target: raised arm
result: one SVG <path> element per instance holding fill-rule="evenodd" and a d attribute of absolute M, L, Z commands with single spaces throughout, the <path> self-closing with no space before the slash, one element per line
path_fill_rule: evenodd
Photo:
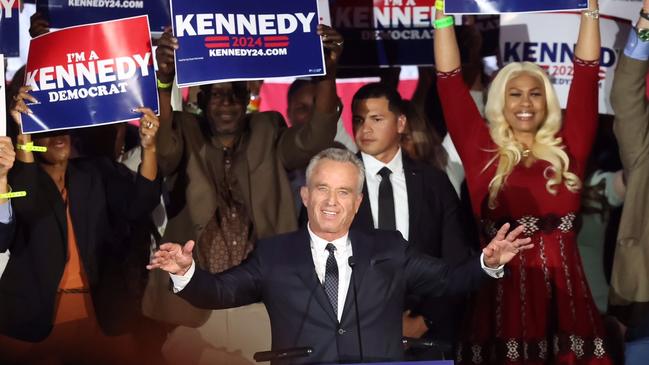
<path fill-rule="evenodd" d="M 235 307 L 258 302 L 261 298 L 261 291 L 258 284 L 258 279 L 260 275 L 260 269 L 259 260 L 255 251 L 240 265 L 230 270 L 216 274 L 211 274 L 196 267 L 192 257 L 192 253 L 194 246 L 194 241 L 188 241 L 184 246 L 174 243 L 166 243 L 161 245 L 159 250 L 155 254 L 147 268 L 151 270 L 158 268 L 171 273 L 174 289 L 180 296 L 199 308 L 212 309 L 222 309 Z"/>
<path fill-rule="evenodd" d="M 311 157 L 320 151 L 330 146 L 333 142 L 336 134 L 339 115 L 338 111 L 338 99 L 335 82 L 338 62 L 343 49 L 343 38 L 335 29 L 319 23 L 317 30 L 322 39 L 325 55 L 327 74 L 316 81 L 315 105 L 311 120 L 303 125 L 289 128 L 281 135 L 278 146 L 281 161 L 287 170 L 291 170 L 305 167 Z"/>
<path fill-rule="evenodd" d="M 434 49 L 435 65 L 438 73 L 437 80 L 439 98 L 443 109 L 446 125 L 460 156 L 465 163 L 475 160 L 474 155 L 484 152 L 475 146 L 484 146 L 484 141 L 490 139 L 486 125 L 470 94 L 469 89 L 463 80 L 460 68 L 461 64 L 460 53 L 455 33 L 454 27 L 448 24 L 444 26 L 436 26 L 434 41 Z M 436 22 L 451 19 L 440 10 L 436 10 Z"/>
<path fill-rule="evenodd" d="M 586 61 L 591 61 L 598 60 L 600 56 L 600 50 L 601 46 L 598 7 L 598 0 L 589 0 L 589 6 L 588 10 L 582 12 L 578 38 L 575 50 L 575 56 L 580 59 Z"/>
<path fill-rule="evenodd" d="M 591 149 L 598 123 L 599 65 L 599 59 L 601 50 L 597 0 L 590 0 L 588 10 L 582 12 L 579 31 L 578 39 L 575 51 L 574 74 L 568 97 L 562 133 L 565 138 L 564 142 L 570 149 L 571 154 L 577 163 L 573 168 L 577 168 L 578 172 L 582 172 Z"/>
<path fill-rule="evenodd" d="M 618 141 L 622 163 L 627 174 L 636 167 L 638 163 L 649 158 L 649 154 L 645 153 L 649 147 L 649 104 L 646 97 L 646 75 L 649 70 L 649 41 L 643 41 L 637 36 L 636 29 L 632 28 L 623 54 L 620 58 L 615 74 L 611 95 L 611 103 L 615 113 L 614 131 Z M 649 21 L 641 16 L 635 28 L 640 29 L 649 29 Z M 645 14 L 649 13 L 649 0 L 644 0 L 642 10 Z"/>
<path fill-rule="evenodd" d="M 160 114 L 159 119 L 159 128 L 156 145 L 156 152 L 161 172 L 165 177 L 171 174 L 177 169 L 180 162 L 184 145 L 182 136 L 178 127 L 174 125 L 173 120 L 174 114 L 171 104 L 171 94 L 172 86 L 175 74 L 175 65 L 174 52 L 178 47 L 178 39 L 172 36 L 171 28 L 167 28 L 159 40 L 156 52 L 156 59 L 158 67 L 157 72 Z"/>

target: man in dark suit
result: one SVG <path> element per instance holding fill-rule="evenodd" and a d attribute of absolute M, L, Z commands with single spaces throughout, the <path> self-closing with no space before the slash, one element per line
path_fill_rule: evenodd
<path fill-rule="evenodd" d="M 454 269 L 434 258 L 414 253 L 397 232 L 376 230 L 365 232 L 348 229 L 362 201 L 364 170 L 361 162 L 349 151 L 331 148 L 321 152 L 312 159 L 307 169 L 307 184 L 300 193 L 308 211 L 309 223 L 305 229 L 260 241 L 249 258 L 239 266 L 219 274 L 211 274 L 197 267 L 192 257 L 193 241 L 188 241 L 184 246 L 174 243 L 164 243 L 153 257 L 149 269 L 160 268 L 171 273 L 174 289 L 181 297 L 202 308 L 227 308 L 263 301 L 270 316 L 274 350 L 311 345 L 314 351 L 309 358 L 295 359 L 294 363 L 329 363 L 359 361 L 388 361 L 401 359 L 403 355 L 401 340 L 401 319 L 406 293 L 412 292 L 429 295 L 442 295 L 475 289 L 486 276 L 485 271 L 493 276 L 501 276 L 504 264 L 511 260 L 519 251 L 531 248 L 530 239 L 516 239 L 523 229 L 518 228 L 507 234 L 510 225 L 503 226 L 494 240 L 484 249 L 481 257 L 472 258 Z M 354 313 L 354 287 L 356 286 L 359 318 Z"/>
<path fill-rule="evenodd" d="M 410 246 L 428 255 L 439 258 L 450 264 L 460 263 L 470 256 L 470 244 L 464 232 L 459 201 L 449 180 L 445 173 L 430 165 L 410 159 L 401 148 L 401 136 L 408 122 L 402 107 L 402 100 L 397 90 L 383 83 L 371 83 L 360 88 L 354 96 L 352 103 L 353 123 L 356 142 L 360 150 L 359 155 L 366 169 L 366 176 L 363 188 L 364 198 L 352 225 L 356 229 L 379 229 L 398 230 Z M 412 297 L 408 300 L 408 311 L 404 316 L 404 336 L 419 338 L 423 335 L 438 342 L 452 344 L 463 313 L 463 297 L 428 298 Z M 442 358 L 439 348 L 428 351 L 416 351 L 415 358 L 424 359 Z"/>

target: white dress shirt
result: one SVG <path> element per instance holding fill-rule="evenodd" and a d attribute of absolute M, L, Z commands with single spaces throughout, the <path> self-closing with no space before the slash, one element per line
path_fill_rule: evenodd
<path fill-rule="evenodd" d="M 392 172 L 390 176 L 390 181 L 392 184 L 395 209 L 396 228 L 407 241 L 409 236 L 409 215 L 408 196 L 402 157 L 402 151 L 400 148 L 392 160 L 386 164 L 367 154 L 361 153 L 366 173 L 366 181 L 369 201 L 373 218 L 374 228 L 378 228 L 378 202 L 379 186 L 382 179 L 378 172 L 384 167 L 388 167 Z"/>
<path fill-rule="evenodd" d="M 332 243 L 337 248 L 334 252 L 338 268 L 338 310 L 337 317 L 340 322 L 351 278 L 352 269 L 348 265 L 349 258 L 353 255 L 351 242 L 348 238 L 348 233 L 342 237 L 333 241 L 327 241 L 321 238 L 311 231 L 310 226 L 307 225 L 310 238 L 310 246 L 316 273 L 320 282 L 324 284 L 326 268 L 326 263 L 329 256 L 329 251 L 325 250 L 328 243 Z"/>

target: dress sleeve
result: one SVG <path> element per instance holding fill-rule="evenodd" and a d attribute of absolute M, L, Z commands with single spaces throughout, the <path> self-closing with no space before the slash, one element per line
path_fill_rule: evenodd
<path fill-rule="evenodd" d="M 599 64 L 599 60 L 593 61 L 584 61 L 575 57 L 574 68 L 574 74 L 568 97 L 565 116 L 563 120 L 562 133 L 564 139 L 564 143 L 568 148 L 570 153 L 576 164 L 577 165 L 571 167 L 582 176 L 595 136 L 598 123 Z"/>
<path fill-rule="evenodd" d="M 490 140 L 488 128 L 472 98 L 470 92 L 463 79 L 461 70 L 459 68 L 450 72 L 437 72 L 437 86 L 447 128 L 458 152 L 460 157 L 464 164 L 478 160 L 477 156 L 473 155 L 484 152 L 475 146 L 483 145 L 485 140 Z"/>

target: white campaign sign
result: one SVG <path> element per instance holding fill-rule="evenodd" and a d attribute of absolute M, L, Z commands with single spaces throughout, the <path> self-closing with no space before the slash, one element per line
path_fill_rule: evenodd
<path fill-rule="evenodd" d="M 642 0 L 600 0 L 599 3 L 600 14 L 622 18 L 633 21 L 634 23 L 638 20 L 639 16 L 639 11 L 642 6 Z"/>
<path fill-rule="evenodd" d="M 554 85 L 562 107 L 565 108 L 570 85 L 572 81 L 573 67 L 572 60 L 578 32 L 580 17 L 579 13 L 546 13 L 542 14 L 505 14 L 501 16 L 500 47 L 500 53 L 503 64 L 521 61 L 528 61 L 536 63 L 546 69 Z M 603 114 L 613 114 L 609 99 L 614 70 L 619 56 L 625 45 L 630 23 L 622 19 L 616 19 L 601 17 L 600 21 L 602 42 L 602 48 L 600 69 L 599 112 Z M 551 32 L 547 27 L 551 23 Z"/>

